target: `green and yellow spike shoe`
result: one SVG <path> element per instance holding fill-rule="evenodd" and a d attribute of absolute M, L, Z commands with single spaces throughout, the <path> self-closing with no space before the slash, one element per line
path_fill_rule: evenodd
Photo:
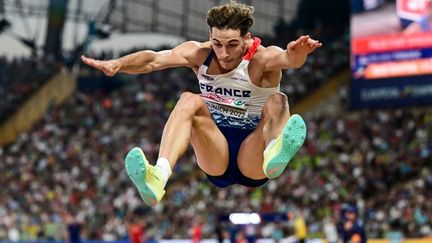
<path fill-rule="evenodd" d="M 137 189 L 141 197 L 147 205 L 153 206 L 157 204 L 162 198 L 165 193 L 164 186 L 163 178 L 161 169 L 155 166 L 149 164 L 143 152 L 140 148 L 135 147 L 129 151 L 125 159 L 126 172 L 129 177 Z"/>
<path fill-rule="evenodd" d="M 291 159 L 297 152 L 305 141 L 306 133 L 307 129 L 305 123 L 300 115 L 294 113 L 290 118 L 283 128 L 282 132 L 272 143 L 268 145 L 264 152 L 264 156 L 263 169 L 266 176 L 271 179 L 275 178 L 281 175 L 284 170 Z"/>

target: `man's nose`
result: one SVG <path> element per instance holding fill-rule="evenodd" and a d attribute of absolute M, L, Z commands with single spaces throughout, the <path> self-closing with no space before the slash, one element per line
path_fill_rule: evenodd
<path fill-rule="evenodd" d="M 227 58 L 229 55 L 226 48 L 222 48 L 221 58 L 222 57 L 223 58 Z"/>

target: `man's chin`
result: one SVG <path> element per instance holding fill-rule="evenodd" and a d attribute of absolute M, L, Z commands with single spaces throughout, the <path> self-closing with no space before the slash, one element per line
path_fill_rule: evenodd
<path fill-rule="evenodd" d="M 221 64 L 221 67 L 226 70 L 229 70 L 234 68 L 233 65 L 225 64 Z"/>

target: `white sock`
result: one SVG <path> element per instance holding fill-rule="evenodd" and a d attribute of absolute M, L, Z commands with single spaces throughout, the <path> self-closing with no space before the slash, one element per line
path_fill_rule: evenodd
<path fill-rule="evenodd" d="M 157 166 L 163 170 L 160 170 L 164 173 L 162 173 L 163 175 L 164 185 L 165 185 L 172 173 L 171 167 L 169 162 L 166 158 L 162 157 L 159 157 L 156 163 L 156 167 Z"/>

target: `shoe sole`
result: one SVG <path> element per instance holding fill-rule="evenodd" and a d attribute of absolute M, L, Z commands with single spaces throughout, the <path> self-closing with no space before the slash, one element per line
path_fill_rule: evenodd
<path fill-rule="evenodd" d="M 147 185 L 146 170 L 149 164 L 143 152 L 140 148 L 134 148 L 130 150 L 125 159 L 126 172 L 128 176 L 131 180 L 137 189 L 141 197 L 146 204 L 153 206 L 157 204 L 157 199 L 156 195 L 151 188 Z"/>
<path fill-rule="evenodd" d="M 284 127 L 280 136 L 281 141 L 276 141 L 282 143 L 280 151 L 274 156 L 270 159 L 264 161 L 264 171 L 267 177 L 271 179 L 275 178 L 281 175 L 289 162 L 294 156 L 303 144 L 305 140 L 307 130 L 306 125 L 304 121 L 300 115 L 294 114 L 290 118 Z"/>

